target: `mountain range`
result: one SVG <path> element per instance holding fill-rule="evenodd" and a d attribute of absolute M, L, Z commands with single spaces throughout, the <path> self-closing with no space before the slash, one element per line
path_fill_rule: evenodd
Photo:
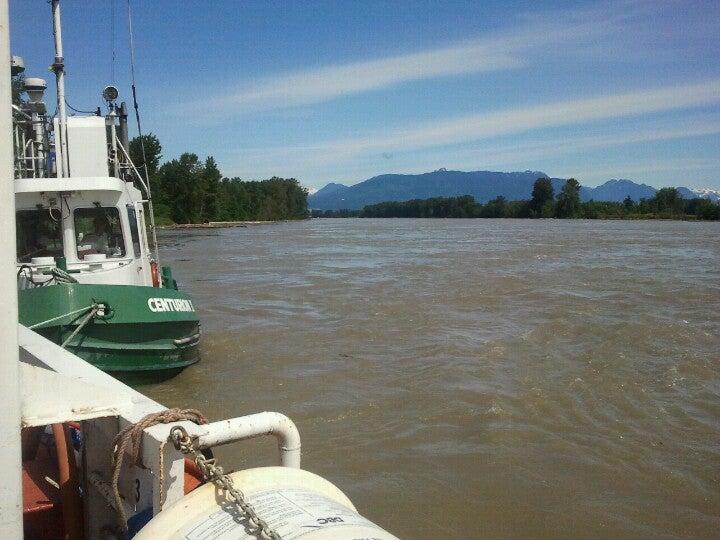
<path fill-rule="evenodd" d="M 417 174 L 386 174 L 374 177 L 351 186 L 331 182 L 308 197 L 310 208 L 321 210 L 360 209 L 367 205 L 383 202 L 467 195 L 472 195 L 477 202 L 484 203 L 498 196 L 502 196 L 509 200 L 530 199 L 533 184 L 538 177 L 550 178 L 542 171 L 509 172 L 477 171 L 466 172 L 440 169 L 432 172 Z M 580 196 L 583 201 L 591 200 L 620 202 L 629 196 L 636 201 L 654 196 L 656 188 L 624 179 L 612 179 L 596 187 L 581 186 Z M 677 187 L 683 198 L 703 197 L 720 202 L 720 191 L 708 189 L 696 190 L 684 187 Z M 559 193 L 566 180 L 561 178 L 551 178 L 555 193 Z"/>

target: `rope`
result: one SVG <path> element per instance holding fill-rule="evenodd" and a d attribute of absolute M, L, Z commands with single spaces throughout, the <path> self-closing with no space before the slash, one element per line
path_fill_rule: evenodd
<path fill-rule="evenodd" d="M 84 328 L 91 319 L 93 319 L 100 309 L 100 305 L 95 305 L 92 309 L 66 340 L 62 343 L 61 347 L 65 348 L 67 344 L 71 342 L 74 337 Z"/>
<path fill-rule="evenodd" d="M 92 305 L 69 312 L 38 323 L 32 325 L 27 328 L 34 329 L 38 327 L 55 321 L 73 315 L 85 312 L 91 310 L 97 306 L 96 304 L 92 304 Z"/>
<path fill-rule="evenodd" d="M 187 409 L 173 408 L 149 414 L 136 423 L 125 428 L 117 434 L 113 442 L 114 451 L 113 456 L 113 471 L 111 487 L 118 516 L 118 523 L 123 531 L 127 531 L 127 517 L 122 497 L 119 492 L 118 483 L 126 452 L 130 452 L 133 462 L 137 464 L 143 431 L 152 426 L 186 420 L 199 424 L 206 424 L 207 420 L 197 409 Z"/>
<path fill-rule="evenodd" d="M 67 272 L 59 268 L 55 267 L 50 270 L 51 275 L 60 283 L 66 283 L 73 284 L 78 283 L 77 279 Z"/>

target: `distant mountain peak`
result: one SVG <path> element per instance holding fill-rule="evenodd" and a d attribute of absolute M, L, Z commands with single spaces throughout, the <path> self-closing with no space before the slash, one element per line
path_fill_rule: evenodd
<path fill-rule="evenodd" d="M 324 210 L 359 209 L 370 204 L 391 201 L 472 195 L 477 202 L 484 203 L 500 195 L 509 201 L 531 198 L 532 187 L 537 178 L 550 178 L 556 194 L 562 189 L 565 179 L 549 177 L 545 172 L 529 170 L 518 172 L 478 171 L 458 171 L 440 168 L 431 172 L 416 174 L 382 174 L 350 186 L 331 182 L 309 197 L 310 208 Z M 614 178 L 596 187 L 581 186 L 581 200 L 611 201 L 620 202 L 629 196 L 636 201 L 654 196 L 657 191 L 654 187 L 627 179 Z M 678 187 L 682 197 L 705 197 L 716 201 L 720 200 L 720 192 L 716 190 L 694 190 Z"/>

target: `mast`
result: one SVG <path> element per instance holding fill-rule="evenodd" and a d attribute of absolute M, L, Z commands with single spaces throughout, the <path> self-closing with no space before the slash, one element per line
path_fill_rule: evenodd
<path fill-rule="evenodd" d="M 0 394 L 3 404 L 0 416 L 0 461 L 3 467 L 3 478 L 0 484 L 0 529 L 6 538 L 23 538 L 22 507 L 20 424 L 21 411 L 19 370 L 17 282 L 15 260 L 16 254 L 14 172 L 13 156 L 12 99 L 10 77 L 9 11 L 7 0 L 0 0 L 0 90 L 0 229 L 0 280 L 3 292 L 3 300 L 0 304 L 0 341 L 3 350 L 0 354 Z"/>
<path fill-rule="evenodd" d="M 57 100 L 59 119 L 59 133 L 56 134 L 56 152 L 61 167 L 58 171 L 58 177 L 69 177 L 69 156 L 67 142 L 67 120 L 64 77 L 64 60 L 62 44 L 62 35 L 59 0 L 52 0 L 53 27 L 55 51 L 55 57 L 54 62 L 51 67 L 56 75 L 57 95 Z"/>

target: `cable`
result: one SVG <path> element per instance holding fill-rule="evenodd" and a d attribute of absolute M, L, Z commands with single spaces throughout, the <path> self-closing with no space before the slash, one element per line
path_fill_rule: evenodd
<path fill-rule="evenodd" d="M 128 24 L 129 34 L 130 56 L 131 78 L 131 85 L 135 114 L 143 161 L 143 165 L 145 172 L 145 177 L 148 187 L 149 185 L 149 180 L 146 155 L 142 133 L 136 89 L 135 67 L 134 36 L 132 24 L 131 4 L 130 0 L 127 0 L 128 12 Z"/>
<path fill-rule="evenodd" d="M 65 103 L 68 108 L 77 113 L 84 114 L 90 114 L 99 116 L 99 108 L 94 111 L 86 111 L 77 109 L 73 107 L 69 104 L 67 100 L 65 100 Z"/>
<path fill-rule="evenodd" d="M 128 24 L 130 55 L 132 91 L 135 114 L 145 174 L 148 204 L 148 208 L 150 215 L 150 226 L 152 235 L 155 264 L 159 266 L 159 253 L 156 230 L 154 213 L 146 154 L 144 142 L 141 127 L 135 80 L 135 68 L 134 37 L 132 23 L 131 0 L 127 0 Z M 129 147 L 126 151 L 130 152 Z"/>
<path fill-rule="evenodd" d="M 57 208 L 50 206 L 49 208 L 48 206 L 49 217 L 54 221 L 57 223 L 61 222 L 63 218 L 62 212 L 62 208 L 59 209 L 60 213 L 60 216 L 57 220 L 53 215 L 53 210 L 58 210 Z"/>

